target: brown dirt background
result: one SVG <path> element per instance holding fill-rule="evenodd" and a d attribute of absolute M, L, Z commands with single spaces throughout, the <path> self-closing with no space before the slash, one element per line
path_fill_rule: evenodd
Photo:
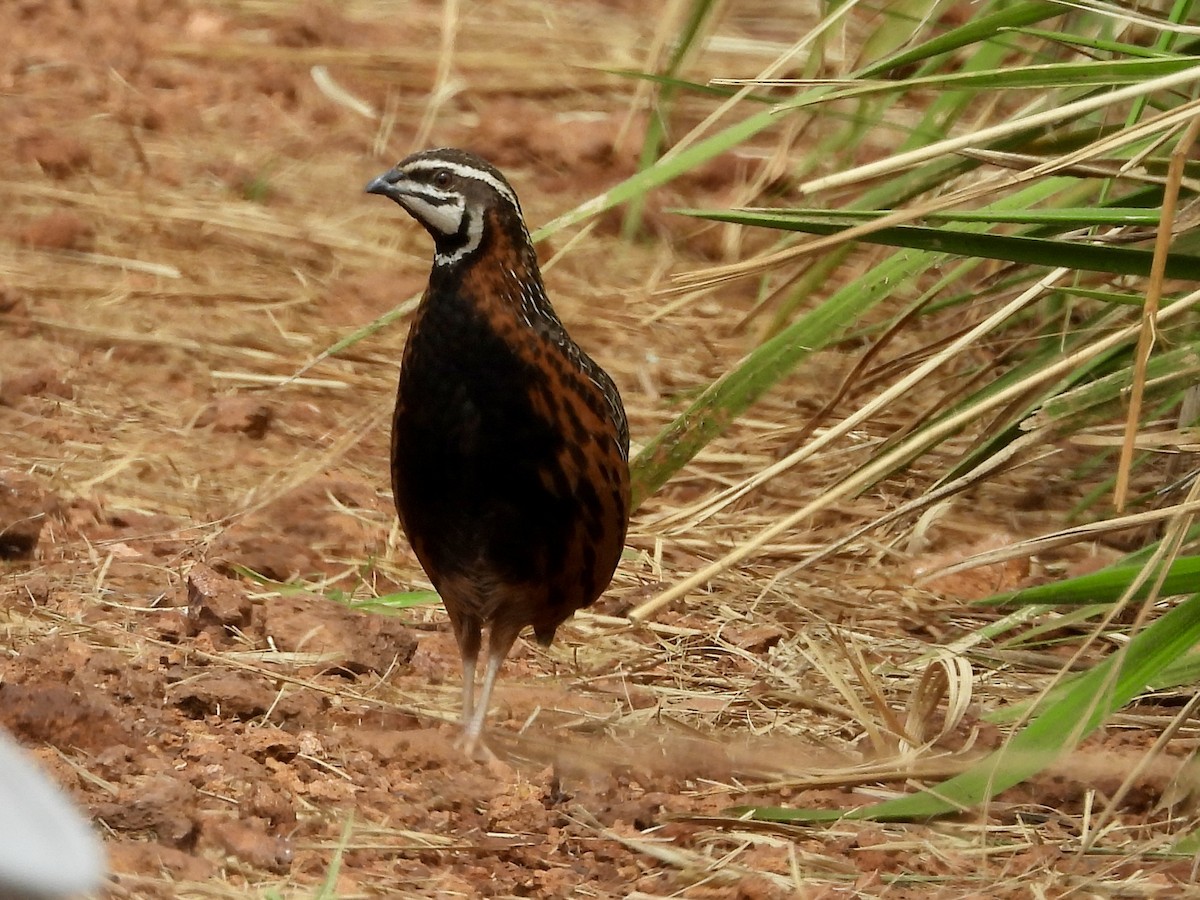
<path fill-rule="evenodd" d="M 632 173 L 645 117 L 629 113 L 637 86 L 600 69 L 644 67 L 657 25 L 633 2 L 483 4 L 460 10 L 447 90 L 431 115 L 444 23 L 440 4 L 15 0 L 0 5 L 3 221 L 0 225 L 0 493 L 11 528 L 0 588 L 0 720 L 75 798 L 107 840 L 111 897 L 316 896 L 322 896 L 679 897 L 1026 896 L 1117 884 L 1137 872 L 1140 887 L 1172 891 L 1191 874 L 1172 861 L 1076 855 L 1078 811 L 1115 787 L 1154 733 L 1153 716 L 1112 729 L 1032 787 L 1009 793 L 985 815 L 938 827 L 844 823 L 828 828 L 741 825 L 722 813 L 739 802 L 848 808 L 888 794 L 864 769 L 897 748 L 861 724 L 874 715 L 868 684 L 901 716 L 925 669 L 924 652 L 983 620 L 955 599 L 1039 575 L 1025 567 L 985 572 L 981 583 L 915 591 L 910 573 L 943 554 L 1052 529 L 1055 520 L 1039 471 L 981 490 L 968 511 L 946 517 L 895 566 L 865 568 L 848 556 L 800 579 L 788 567 L 821 539 L 800 533 L 659 616 L 654 630 L 622 627 L 621 614 L 821 487 L 813 473 L 780 479 L 755 503 L 687 529 L 660 527 L 666 516 L 776 455 L 829 394 L 845 361 L 836 352 L 785 385 L 638 512 L 623 568 L 596 609 L 566 627 L 549 653 L 520 642 L 505 668 L 490 722 L 500 763 L 476 766 L 452 749 L 459 690 L 457 653 L 439 607 L 379 616 L 337 602 L 427 586 L 394 521 L 387 487 L 386 420 L 404 328 L 402 320 L 288 383 L 316 353 L 419 292 L 428 271 L 428 238 L 389 204 L 361 195 L 362 184 L 412 148 L 429 114 L 425 144 L 470 146 L 508 172 L 535 227 Z M 755 340 L 736 323 L 755 301 L 753 284 L 680 299 L 655 294 L 669 274 L 738 255 L 745 237 L 666 215 L 667 206 L 729 204 L 766 150 L 799 139 L 789 134 L 720 161 L 654 195 L 642 237 L 621 242 L 614 213 L 569 245 L 565 236 L 542 248 L 551 296 L 579 341 L 615 374 L 629 406 L 635 441 L 645 441 Z M 721 24 L 741 49 L 710 52 L 694 77 L 754 73 L 754 43 L 795 39 L 778 14 L 771 34 L 748 3 Z M 1116 824 L 1148 834 L 1173 770 L 1149 769 Z M 857 686 L 863 709 L 832 683 L 828 657 L 856 654 L 882 676 Z M 876 514 L 913 489 L 903 484 L 847 505 L 813 532 Z M 939 744 L 947 755 L 996 740 L 972 710 Z M 310 70 L 319 64 L 375 114 L 363 115 L 321 93 Z M 829 466 L 853 466 L 894 423 L 879 423 Z M 309 590 L 282 591 L 242 576 L 241 567 Z"/>

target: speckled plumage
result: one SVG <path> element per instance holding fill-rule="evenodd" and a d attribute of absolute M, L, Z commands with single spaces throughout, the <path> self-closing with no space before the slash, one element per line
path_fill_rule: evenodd
<path fill-rule="evenodd" d="M 392 198 L 422 223 L 435 239 L 435 260 L 427 290 L 416 313 L 402 359 L 392 437 L 392 487 L 402 527 L 448 611 L 464 659 L 464 716 L 468 746 L 479 737 L 494 676 L 520 630 L 531 625 L 539 642 L 549 645 L 562 622 L 597 598 L 608 585 L 621 555 L 629 513 L 628 429 L 619 394 L 610 377 L 573 342 L 546 298 L 535 254 L 513 192 L 501 174 L 479 158 L 461 151 L 439 150 L 414 154 L 367 187 Z M 474 671 L 484 625 L 490 628 L 488 662 L 479 710 L 473 710 Z"/>

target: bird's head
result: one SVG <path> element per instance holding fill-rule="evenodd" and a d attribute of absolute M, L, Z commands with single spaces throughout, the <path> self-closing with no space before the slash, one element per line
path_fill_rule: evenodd
<path fill-rule="evenodd" d="M 467 259 L 479 248 L 489 221 L 498 222 L 529 242 L 517 196 L 502 174 L 494 167 L 476 155 L 457 149 L 433 149 L 419 152 L 408 157 L 366 185 L 366 192 L 383 195 L 395 201 L 419 222 L 433 237 L 436 249 L 435 266 L 449 266 Z"/>

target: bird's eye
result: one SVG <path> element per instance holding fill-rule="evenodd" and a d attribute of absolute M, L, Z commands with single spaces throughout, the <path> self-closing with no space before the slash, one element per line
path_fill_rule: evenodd
<path fill-rule="evenodd" d="M 451 180 L 451 174 L 446 170 L 440 170 L 435 172 L 432 178 L 433 184 L 438 187 L 449 187 Z"/>

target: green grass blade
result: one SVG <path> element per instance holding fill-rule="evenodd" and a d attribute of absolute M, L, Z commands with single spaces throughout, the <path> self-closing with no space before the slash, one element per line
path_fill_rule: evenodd
<path fill-rule="evenodd" d="M 1131 376 L 1126 366 L 1122 365 L 1117 371 L 1100 377 L 1047 399 L 1035 413 L 1036 418 L 1028 424 L 1054 423 L 1061 433 L 1102 417 L 1106 422 L 1121 417 Z M 1200 381 L 1200 344 L 1191 343 L 1150 358 L 1145 374 L 1147 398 L 1165 396 L 1178 400 L 1180 393 Z"/>
<path fill-rule="evenodd" d="M 1106 87 L 1141 83 L 1149 78 L 1166 76 L 1195 67 L 1194 58 L 1165 58 L 1118 60 L 1084 63 L 1059 63 L 1028 66 L 1012 69 L 999 69 L 941 74 L 912 78 L 901 81 L 865 81 L 857 79 L 848 87 L 843 80 L 828 82 L 838 86 L 836 90 L 819 98 L 805 98 L 783 104 L 782 109 L 794 109 L 821 103 L 895 93 L 905 93 L 919 89 L 942 91 L 1044 91 L 1056 88 Z M 801 85 L 813 82 L 799 81 Z"/>
<path fill-rule="evenodd" d="M 348 599 L 346 604 L 354 609 L 368 610 L 378 612 L 390 612 L 425 606 L 435 605 L 441 601 L 437 592 L 430 590 L 415 590 L 417 591 L 398 592 L 360 600 Z"/>
<path fill-rule="evenodd" d="M 1087 206 L 1038 209 L 1000 209 L 992 207 L 985 210 L 941 211 L 933 212 L 922 218 L 929 222 L 946 223 L 1025 224 L 1067 230 L 1103 225 L 1157 227 L 1161 217 L 1158 211 L 1144 207 L 1102 207 Z M 891 213 L 893 210 L 796 208 L 778 209 L 740 209 L 731 212 L 762 215 L 784 221 L 791 219 L 802 221 L 825 221 L 833 225 L 874 220 Z M 677 213 L 698 216 L 715 213 L 730 214 L 727 210 L 710 211 L 681 209 L 672 211 Z"/>
<path fill-rule="evenodd" d="M 860 78 L 876 77 L 975 44 L 993 39 L 1007 30 L 1030 25 L 1065 14 L 1064 8 L 1058 4 L 1045 2 L 1025 2 L 993 13 L 982 15 L 967 24 L 868 66 L 857 73 Z"/>
<path fill-rule="evenodd" d="M 1072 48 L 1080 48 L 1099 53 L 1105 53 L 1119 56 L 1143 58 L 1160 58 L 1166 55 L 1163 51 L 1143 47 L 1129 43 L 1073 34 L 1067 34 L 1035 28 L 1021 28 L 1012 30 L 1027 36 L 1055 43 L 1059 43 Z"/>
<path fill-rule="evenodd" d="M 724 99 L 734 96 L 740 90 L 735 86 L 693 82 L 685 79 L 631 69 L 609 68 L 601 68 L 597 70 L 623 78 L 647 81 L 663 87 L 668 87 L 678 92 L 684 92 Z M 758 103 L 777 103 L 778 99 L 759 94 L 743 93 L 740 99 Z"/>
<path fill-rule="evenodd" d="M 324 590 L 320 587 L 299 582 L 278 582 L 244 566 L 234 565 L 230 567 L 240 575 L 260 585 L 270 588 L 282 595 L 305 593 L 310 594 L 322 594 L 329 599 L 346 605 L 352 608 L 381 612 L 389 612 L 422 606 L 432 605 L 440 602 L 440 596 L 433 590 L 420 590 L 394 593 L 362 599 L 357 599 L 352 595 L 340 590 Z"/>
<path fill-rule="evenodd" d="M 1156 677 L 1149 682 L 1148 687 L 1152 690 L 1158 691 L 1167 690 L 1200 684 L 1200 654 L 1193 650 L 1170 664 Z"/>
<path fill-rule="evenodd" d="M 999 606 L 1105 604 L 1115 602 L 1121 598 L 1145 566 L 1138 564 L 1109 567 L 1103 570 L 1063 581 L 995 595 L 977 602 L 980 606 Z M 1163 596 L 1187 593 L 1194 590 L 1200 582 L 1200 556 L 1178 557 L 1170 566 L 1157 593 Z M 1146 579 L 1131 599 L 1140 600 L 1148 596 L 1154 584 Z"/>
<path fill-rule="evenodd" d="M 1113 274 L 1149 276 L 1154 254 L 1148 250 L 1049 239 L 975 233 L 911 226 L 896 226 L 881 229 L 859 238 L 863 242 L 1049 267 L 1061 266 L 1080 270 Z M 786 214 L 707 210 L 683 210 L 687 215 L 708 220 L 760 226 L 823 235 L 835 234 L 846 229 L 815 219 L 800 219 Z M 1173 252 L 1168 256 L 1166 271 L 1168 277 L 1200 281 L 1200 256 Z"/>

